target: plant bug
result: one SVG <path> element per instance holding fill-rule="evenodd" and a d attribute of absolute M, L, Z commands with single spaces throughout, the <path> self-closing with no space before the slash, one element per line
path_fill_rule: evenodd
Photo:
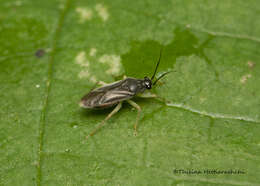
<path fill-rule="evenodd" d="M 141 97 L 149 98 L 153 98 L 158 97 L 154 94 L 147 95 L 143 94 L 146 89 L 151 89 L 158 81 L 160 79 L 171 71 L 166 72 L 162 74 L 154 81 L 153 80 L 155 77 L 158 67 L 160 63 L 162 50 L 161 49 L 160 55 L 153 74 L 152 78 L 145 77 L 142 79 L 138 79 L 129 77 L 119 81 L 109 84 L 107 84 L 99 88 L 92 90 L 87 94 L 83 96 L 79 104 L 81 108 L 94 109 L 102 109 L 114 106 L 116 106 L 108 116 L 88 135 L 87 138 L 94 135 L 98 129 L 102 127 L 108 119 L 112 117 L 116 113 L 120 110 L 123 101 L 126 101 L 138 111 L 136 121 L 134 126 L 135 134 L 136 136 L 137 132 L 137 127 L 139 119 L 141 112 L 140 106 L 130 99 L 137 95 Z"/>

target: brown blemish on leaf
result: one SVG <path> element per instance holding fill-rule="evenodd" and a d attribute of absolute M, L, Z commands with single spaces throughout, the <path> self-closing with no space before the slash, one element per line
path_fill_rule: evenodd
<path fill-rule="evenodd" d="M 121 71 L 122 67 L 121 64 L 121 60 L 120 56 L 114 55 L 110 55 L 104 54 L 106 55 L 102 55 L 99 59 L 99 62 L 108 64 L 110 68 L 106 71 L 107 74 L 114 75 L 119 75 Z"/>
<path fill-rule="evenodd" d="M 89 54 L 89 55 L 93 57 L 94 56 L 96 55 L 97 51 L 97 49 L 95 48 L 91 48 Z"/>
<path fill-rule="evenodd" d="M 84 78 L 88 78 L 91 82 L 96 83 L 97 81 L 96 77 L 93 75 L 92 77 L 90 72 L 89 70 L 90 62 L 86 56 L 86 55 L 85 51 L 82 51 L 78 53 L 75 59 L 76 63 L 82 67 L 82 69 L 78 75 L 78 76 L 80 79 Z M 95 51 L 96 53 L 96 48 Z"/>
<path fill-rule="evenodd" d="M 248 79 L 252 77 L 252 75 L 250 74 L 249 74 L 242 76 L 242 78 L 240 80 L 241 83 L 244 84 L 246 83 Z"/>
<path fill-rule="evenodd" d="M 253 69 L 255 65 L 255 63 L 251 61 L 248 61 L 247 64 L 250 69 Z"/>
<path fill-rule="evenodd" d="M 92 17 L 93 13 L 91 9 L 86 7 L 77 7 L 76 10 L 77 14 L 78 13 L 80 17 L 79 21 L 80 23 L 84 23 L 84 22 L 92 19 Z"/>
<path fill-rule="evenodd" d="M 102 4 L 97 4 L 95 8 L 98 14 L 101 18 L 103 21 L 104 21 L 108 20 L 109 16 L 109 14 L 106 7 Z"/>

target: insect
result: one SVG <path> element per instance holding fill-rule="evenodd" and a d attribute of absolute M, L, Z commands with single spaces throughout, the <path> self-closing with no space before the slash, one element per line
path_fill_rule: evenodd
<path fill-rule="evenodd" d="M 120 110 L 123 101 L 126 101 L 135 108 L 137 109 L 137 116 L 136 121 L 134 125 L 134 134 L 137 135 L 137 127 L 141 112 L 141 109 L 139 105 L 130 99 L 136 96 L 148 98 L 154 98 L 158 96 L 154 94 L 144 94 L 145 90 L 150 89 L 157 83 L 159 79 L 160 79 L 171 71 L 167 71 L 162 74 L 154 81 L 153 81 L 155 77 L 158 67 L 160 63 L 162 50 L 161 49 L 160 55 L 153 74 L 152 78 L 145 77 L 142 79 L 138 79 L 129 77 L 119 81 L 109 84 L 103 86 L 99 88 L 94 89 L 84 96 L 82 98 L 79 104 L 81 108 L 94 109 L 102 109 L 110 107 L 115 106 L 115 107 L 111 112 L 87 137 L 92 136 L 96 133 L 96 131 L 102 127 L 108 119 L 112 117 L 116 113 Z"/>

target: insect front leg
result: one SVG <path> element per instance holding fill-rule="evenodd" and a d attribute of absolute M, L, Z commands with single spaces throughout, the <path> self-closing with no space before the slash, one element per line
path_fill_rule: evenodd
<path fill-rule="evenodd" d="M 106 118 L 94 129 L 86 138 L 87 139 L 91 136 L 92 136 L 103 126 L 104 126 L 106 121 L 110 118 L 116 113 L 119 111 L 122 105 L 122 102 L 118 103 L 118 104 Z"/>
<path fill-rule="evenodd" d="M 146 93 L 138 94 L 138 97 L 145 98 L 155 98 L 159 97 L 155 94 L 153 94 L 149 92 L 144 92 Z"/>
<path fill-rule="evenodd" d="M 137 135 L 137 126 L 140 118 L 141 112 L 141 107 L 133 101 L 131 100 L 127 100 L 128 103 L 132 106 L 137 109 L 138 113 L 137 114 L 136 122 L 135 123 L 134 128 L 135 132 L 134 130 L 134 135 Z"/>
<path fill-rule="evenodd" d="M 163 98 L 155 94 L 153 94 L 149 92 L 144 92 L 146 93 L 143 93 L 139 95 L 138 96 L 138 97 L 145 98 L 154 98 L 165 104 L 168 102 Z"/>
<path fill-rule="evenodd" d="M 103 86 L 107 85 L 108 84 L 103 81 L 98 81 L 97 84 Z"/>

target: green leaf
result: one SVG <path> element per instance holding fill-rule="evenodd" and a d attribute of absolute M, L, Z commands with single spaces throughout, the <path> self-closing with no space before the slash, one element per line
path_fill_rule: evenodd
<path fill-rule="evenodd" d="M 183 0 L 107 1 L 83 1 L 61 0 L 34 1 L 30 0 L 1 1 L 0 8 L 0 178 L 0 185 L 138 185 L 259 185 L 260 181 L 260 115 L 260 69 L 259 60 L 260 35 L 259 12 L 260 2 L 256 0 L 245 1 L 241 0 L 217 1 L 203 0 L 191 1 Z M 86 140 L 86 136 L 108 115 L 111 109 L 89 111 L 80 108 L 78 104 L 82 96 L 91 90 L 99 80 L 110 83 L 126 76 L 142 78 L 153 74 L 161 48 L 162 56 L 158 74 L 173 70 L 151 90 L 165 100 L 136 98 L 132 99 L 143 109 L 138 127 L 138 136 L 133 135 L 137 111 L 125 102 L 118 113 L 108 120 L 107 124 L 93 136 Z"/>

